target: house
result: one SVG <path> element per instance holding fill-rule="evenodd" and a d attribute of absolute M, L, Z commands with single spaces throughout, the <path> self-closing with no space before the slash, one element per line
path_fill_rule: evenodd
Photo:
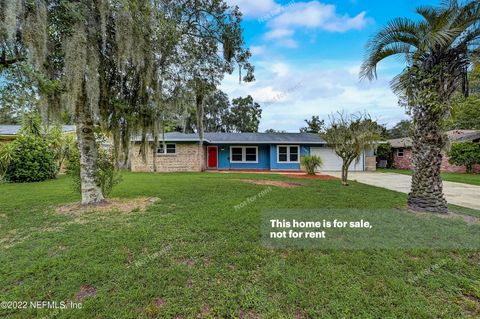
<path fill-rule="evenodd" d="M 0 125 L 0 143 L 3 143 L 11 141 L 15 139 L 18 134 L 19 130 L 20 132 L 21 126 L 19 125 Z M 74 133 L 75 131 L 75 126 L 73 125 L 63 125 L 62 128 L 63 133 Z"/>
<path fill-rule="evenodd" d="M 165 133 L 165 150 L 162 143 L 152 149 L 152 138 L 148 139 L 151 146 L 146 148 L 146 162 L 140 155 L 141 138 L 137 136 L 132 140 L 131 171 L 154 171 L 154 160 L 157 172 L 183 171 L 222 170 L 301 171 L 300 156 L 311 155 L 319 155 L 323 161 L 322 171 L 336 171 L 341 170 L 342 161 L 318 134 L 304 133 L 205 133 L 203 146 L 200 146 L 199 134 L 187 134 L 175 132 Z M 366 150 L 362 155 L 358 163 L 352 163 L 350 170 L 354 171 L 375 170 L 375 158 L 373 150 Z M 155 155 L 151 152 L 155 148 Z"/>
<path fill-rule="evenodd" d="M 405 138 L 392 139 L 388 141 L 392 147 L 393 153 L 393 167 L 400 169 L 413 169 L 412 160 L 412 140 L 409 136 Z M 452 130 L 445 133 L 446 134 L 450 144 L 456 142 L 469 141 L 480 142 L 480 131 L 470 130 Z M 461 166 L 453 165 L 448 162 L 448 156 L 446 151 L 443 151 L 441 170 L 444 172 L 465 172 L 466 170 L 465 166 Z M 474 172 L 480 172 L 480 166 L 476 165 L 474 168 Z"/>

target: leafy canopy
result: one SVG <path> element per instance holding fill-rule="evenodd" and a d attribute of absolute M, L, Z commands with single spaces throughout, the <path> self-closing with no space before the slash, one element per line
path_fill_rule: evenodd
<path fill-rule="evenodd" d="M 325 126 L 325 122 L 324 120 L 320 120 L 320 118 L 321 117 L 313 115 L 310 120 L 305 118 L 304 122 L 308 125 L 305 127 L 300 128 L 300 132 L 307 133 L 319 133 L 323 132 Z"/>
<path fill-rule="evenodd" d="M 456 165 L 462 166 L 466 166 L 467 173 L 472 173 L 473 165 L 476 164 L 480 164 L 480 143 L 476 143 L 471 141 L 466 141 L 468 142 L 456 143 L 452 144 L 450 149 L 448 152 L 449 159 L 449 163 Z"/>
<path fill-rule="evenodd" d="M 249 94 L 248 96 L 244 98 L 240 97 L 232 100 L 232 106 L 228 121 L 229 125 L 229 130 L 233 132 L 258 132 L 259 125 L 262 111 L 260 105 L 256 102 L 253 99 Z"/>
<path fill-rule="evenodd" d="M 379 127 L 377 123 L 371 120 L 367 114 L 357 114 L 347 115 L 340 112 L 330 117 L 330 125 L 322 135 L 328 144 L 343 161 L 342 168 L 342 184 L 348 185 L 347 181 L 348 169 L 350 165 L 354 160 L 358 163 L 362 154 L 366 148 L 374 144 L 380 137 Z"/>

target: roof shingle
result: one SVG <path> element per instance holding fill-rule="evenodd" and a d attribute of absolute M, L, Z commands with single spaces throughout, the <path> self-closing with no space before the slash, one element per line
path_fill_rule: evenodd
<path fill-rule="evenodd" d="M 233 143 L 252 144 L 267 144 L 284 143 L 289 144 L 293 143 L 306 144 L 325 144 L 326 142 L 321 138 L 319 134 L 307 133 L 227 133 L 213 132 L 211 133 L 205 133 L 204 137 L 204 141 L 208 143 L 223 144 Z M 176 142 L 185 142 L 189 141 L 194 142 L 198 142 L 199 138 L 198 134 L 187 134 L 176 132 L 172 132 L 168 133 L 165 133 L 165 141 Z M 132 140 L 137 141 L 141 141 L 141 136 L 137 136 Z M 151 135 L 147 139 L 152 140 Z"/>
<path fill-rule="evenodd" d="M 0 135 L 5 136 L 13 136 L 17 135 L 21 127 L 20 125 L 0 125 Z M 63 124 L 62 129 L 64 133 L 68 132 L 72 132 L 76 130 L 74 125 L 64 125 Z"/>

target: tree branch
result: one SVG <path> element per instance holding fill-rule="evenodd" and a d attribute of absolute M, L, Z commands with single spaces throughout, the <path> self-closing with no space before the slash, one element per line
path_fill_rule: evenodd
<path fill-rule="evenodd" d="M 0 57 L 0 66 L 7 67 L 8 67 L 16 63 L 25 61 L 26 60 L 25 57 L 18 57 L 7 59 L 5 50 L 3 51 Z"/>

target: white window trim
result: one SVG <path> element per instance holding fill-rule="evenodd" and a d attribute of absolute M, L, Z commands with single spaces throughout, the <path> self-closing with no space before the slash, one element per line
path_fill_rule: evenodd
<path fill-rule="evenodd" d="M 259 156 L 258 151 L 258 146 L 230 146 L 230 163 L 249 163 L 253 164 L 258 163 Z M 256 161 L 246 161 L 246 148 L 255 148 L 256 150 Z M 233 161 L 232 158 L 232 148 L 241 148 L 242 150 L 242 161 Z"/>
<path fill-rule="evenodd" d="M 177 155 L 176 149 L 177 151 L 177 147 L 176 143 L 165 143 L 166 148 L 168 148 L 168 145 L 175 145 L 175 152 L 173 153 L 168 153 L 167 154 L 166 149 L 164 153 L 159 153 L 158 151 L 162 144 L 164 143 L 160 142 L 157 148 L 157 153 L 156 151 L 157 156 L 173 156 Z"/>
<path fill-rule="evenodd" d="M 404 157 L 405 153 L 405 148 L 398 148 L 397 151 L 397 157 L 402 158 Z M 399 155 L 400 151 L 401 149 L 402 151 L 402 155 Z"/>
<path fill-rule="evenodd" d="M 277 163 L 280 164 L 296 163 L 300 163 L 300 154 L 301 152 L 300 145 L 277 145 Z M 297 161 L 290 161 L 290 147 L 297 147 L 298 151 L 298 157 Z M 281 147 L 286 147 L 287 149 L 287 161 L 280 161 L 279 156 L 280 156 L 279 149 Z"/>

